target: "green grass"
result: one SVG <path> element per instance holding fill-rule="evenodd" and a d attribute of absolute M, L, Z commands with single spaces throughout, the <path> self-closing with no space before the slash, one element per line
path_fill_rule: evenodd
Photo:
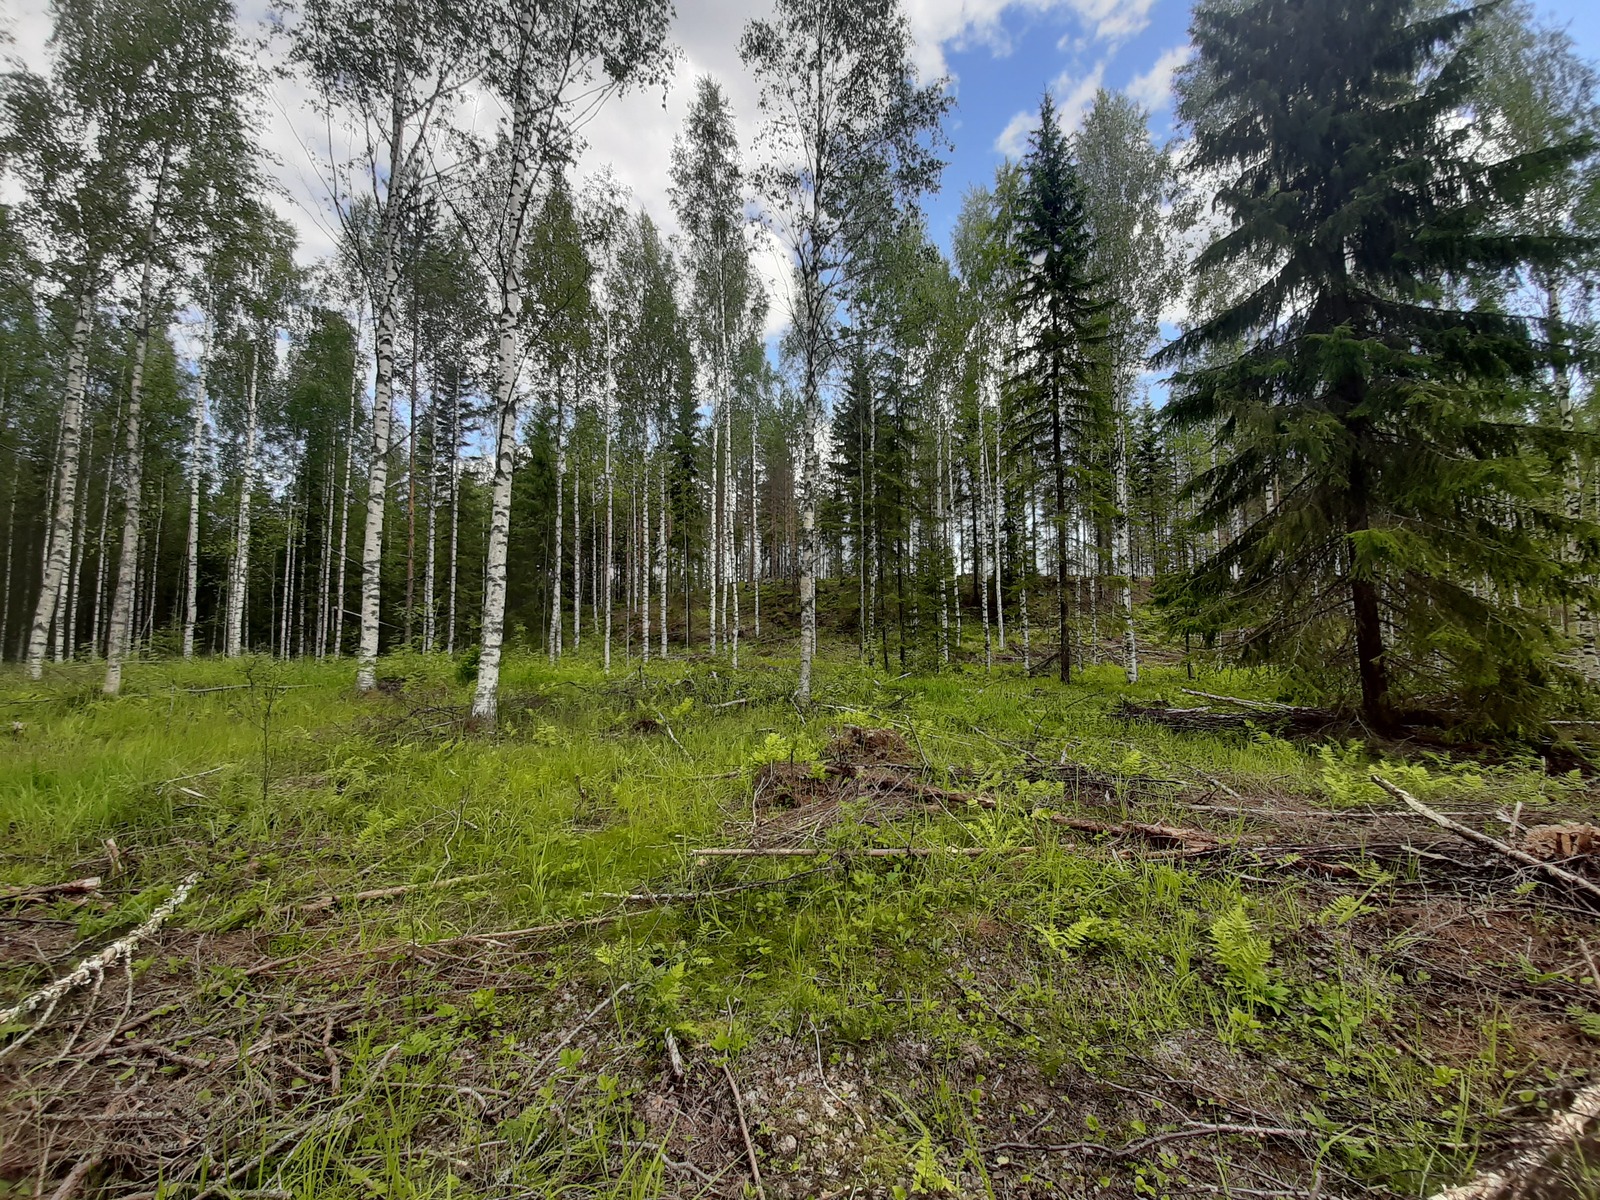
<path fill-rule="evenodd" d="M 1415 1194 L 1465 1175 L 1600 1061 L 1575 964 L 1583 922 L 1539 903 L 1553 892 L 1481 882 L 1429 892 L 1430 860 L 1344 852 L 1340 874 L 1308 872 L 1291 846 L 1256 860 L 1162 859 L 1135 841 L 1100 839 L 1039 819 L 1050 812 L 1195 826 L 1276 845 L 1307 837 L 1305 828 L 1193 809 L 1217 778 L 1258 806 L 1326 807 L 1342 842 L 1354 836 L 1337 815 L 1391 804 L 1366 777 L 1376 767 L 1426 799 L 1483 814 L 1522 802 L 1525 820 L 1592 806 L 1580 779 L 1546 774 L 1536 759 L 1489 767 L 1434 758 L 1377 761 L 1360 745 L 1292 743 L 1263 730 L 1225 736 L 1180 733 L 1115 717 L 1119 699 L 1187 701 L 1182 672 L 1155 667 L 1134 687 L 1113 666 L 1087 668 L 1069 688 L 1004 669 L 894 678 L 836 653 L 821 662 L 812 707 L 792 703 L 793 663 L 744 649 L 744 669 L 700 658 L 603 673 L 587 654 L 553 669 L 540 657 L 512 656 L 503 677 L 501 727 L 491 736 L 463 728 L 468 677 L 444 657 L 394 656 L 381 665 L 391 691 L 357 699 L 349 663 L 140 663 L 120 699 L 104 700 L 91 667 L 52 668 L 43 684 L 0 675 L 0 711 L 18 723 L 0 760 L 0 884 L 48 883 L 106 869 L 109 837 L 125 866 L 98 904 L 29 909 L 73 924 L 51 963 L 14 955 L 0 966 L 1 995 L 19 993 L 136 922 L 189 870 L 204 878 L 159 943 L 140 952 L 134 1010 L 174 1005 L 146 1027 L 214 1065 L 89 1066 L 74 1081 L 109 1089 L 127 1069 L 184 1111 L 214 1164 L 187 1177 L 310 1197 L 713 1194 L 746 1174 L 718 1064 L 728 1061 L 751 1089 L 751 1129 L 775 1194 L 820 1195 L 857 1183 L 891 1192 L 1045 1195 L 1054 1187 L 1143 1196 L 1323 1187 Z M 899 730 L 935 785 L 994 798 L 994 808 L 848 802 L 814 837 L 833 849 L 985 847 L 980 857 L 695 860 L 690 849 L 748 842 L 753 777 L 765 762 L 818 762 L 830 738 L 850 724 Z M 1472 977 L 1444 978 L 1428 955 L 1438 901 L 1483 910 L 1505 926 Z M 1188 1122 L 1292 1125 L 1298 1140 L 1176 1139 L 1127 1157 L 993 1151 L 1003 1141 L 1124 1146 Z M 38 1104 L 73 1058 L 59 1053 L 81 1006 L 0 1078 L 18 1105 Z M 281 1029 L 298 1008 L 336 1021 L 229 1067 L 211 1027 L 242 1048 Z M 612 912 L 617 920 L 511 943 L 410 950 L 462 935 L 556 924 Z M 317 896 L 486 875 L 484 880 L 309 913 Z M 1064 760 L 1115 777 L 1106 793 L 1073 798 L 1038 770 Z M 136 1155 L 117 1169 L 149 1188 L 200 1162 L 193 1146 L 168 1162 Z M 1198 685 L 1211 692 L 1271 697 L 1271 678 L 1219 672 Z M 766 883 L 697 902 L 627 905 L 615 895 L 710 891 Z M 120 991 L 109 979 L 84 1034 L 116 1032 Z M 662 1040 L 671 1029 L 691 1067 L 682 1089 L 664 1082 Z M 580 1019 L 608 994 L 617 1000 L 591 1023 Z M 1191 786 L 1141 788 L 1141 775 Z"/>

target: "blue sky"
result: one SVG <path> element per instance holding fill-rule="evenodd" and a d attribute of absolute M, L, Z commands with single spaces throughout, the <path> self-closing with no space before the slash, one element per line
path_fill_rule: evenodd
<path fill-rule="evenodd" d="M 1035 112 L 1041 93 L 1049 87 L 1068 121 L 1077 115 L 1098 86 L 1126 90 L 1153 110 L 1152 130 L 1159 140 L 1173 134 L 1168 84 L 1171 70 L 1186 54 L 1190 4 L 1185 0 L 1155 0 L 1138 21 L 1139 0 L 1117 4 L 1012 4 L 1002 10 L 994 36 L 946 44 L 943 57 L 954 80 L 958 104 L 949 126 L 954 147 L 940 194 L 926 203 L 932 234 L 945 245 L 966 188 L 989 182 L 1005 148 L 1022 149 L 1027 138 L 1017 115 Z M 1547 21 L 1567 29 L 1586 58 L 1600 61 L 1600 4 L 1592 0 L 1542 0 L 1535 8 Z M 1119 32 L 1114 21 L 1131 10 L 1141 27 L 1130 33 Z"/>

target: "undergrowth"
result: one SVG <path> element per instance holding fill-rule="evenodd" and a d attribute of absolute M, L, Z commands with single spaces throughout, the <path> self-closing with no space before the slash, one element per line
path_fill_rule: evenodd
<path fill-rule="evenodd" d="M 42 686 L 0 676 L 13 734 L 0 763 L 1 882 L 49 884 L 115 858 L 105 904 L 51 907 L 81 947 L 130 928 L 190 869 L 204 880 L 173 924 L 210 940 L 219 961 L 146 955 L 140 979 L 185 977 L 183 1005 L 266 1012 L 261 962 L 309 964 L 295 994 L 351 1003 L 377 985 L 359 955 L 610 915 L 453 987 L 434 958 L 409 997 L 340 1027 L 343 1090 L 321 1100 L 311 1071 L 274 1100 L 320 1114 L 300 1143 L 275 1145 L 276 1110 L 234 1106 L 217 1163 L 261 1155 L 241 1181 L 303 1197 L 711 1194 L 705 1169 L 675 1165 L 673 1125 L 653 1118 L 668 1031 L 692 1064 L 725 1064 L 751 1085 L 752 1131 L 779 1194 L 820 1194 L 858 1182 L 886 1193 L 1031 1195 L 1033 1185 L 1168 1196 L 1205 1186 L 1263 1195 L 1264 1182 L 1413 1194 L 1463 1175 L 1503 1144 L 1508 1123 L 1550 1110 L 1596 1058 L 1597 1004 L 1574 1002 L 1582 972 L 1553 970 L 1572 938 L 1523 883 L 1514 897 L 1549 952 L 1502 968 L 1544 980 L 1531 1008 L 1504 988 L 1460 988 L 1441 1010 L 1429 964 L 1416 959 L 1424 859 L 1361 858 L 1329 884 L 1293 848 L 1246 867 L 1147 853 L 1042 819 L 1050 813 L 1194 825 L 1194 797 L 1355 814 L 1392 806 L 1374 771 L 1430 802 L 1551 813 L 1588 803 L 1585 782 L 1529 759 L 1491 766 L 1432 757 L 1385 758 L 1352 741 L 1293 743 L 1264 730 L 1206 736 L 1120 720 L 1118 701 L 1170 698 L 1185 679 L 1157 668 L 1131 687 L 1113 667 L 1087 668 L 1069 688 L 1007 671 L 892 677 L 841 657 L 822 663 L 812 707 L 792 703 L 792 663 L 753 655 L 739 672 L 704 658 L 602 672 L 596 662 L 510 658 L 496 733 L 473 733 L 463 720 L 470 672 L 443 656 L 389 658 L 379 696 L 356 699 L 346 663 L 142 663 L 120 699 L 99 697 L 90 670 L 56 669 Z M 834 855 L 718 860 L 693 850 L 746 843 L 768 814 L 753 810 L 752 781 L 776 767 L 826 781 L 831 740 L 848 725 L 896 730 L 925 780 L 969 799 L 886 812 L 871 797 L 845 800 L 810 842 Z M 781 1084 L 780 1050 L 818 1068 L 817 1095 L 850 1129 L 836 1150 L 812 1115 L 800 1138 Z M 1119 1152 L 1209 1113 L 1216 1124 L 1292 1125 L 1283 1140 L 1174 1140 Z M 992 1146 L 1031 1139 L 1106 1149 L 1033 1160 Z M 1228 672 L 1204 681 L 1212 692 L 1269 696 L 1271 680 Z M 397 899 L 315 908 L 316 898 L 409 885 Z M 614 1000 L 584 1037 L 551 1051 L 555 1040 L 604 996 Z M 46 977 L 39 962 L 7 960 L 6 995 Z M 1073 796 L 1051 772 L 1064 763 L 1108 782 Z M 1220 812 L 1207 827 L 1237 838 L 1255 818 Z M 476 970 L 498 952 L 476 943 Z M 868 848 L 933 854 L 869 857 Z"/>

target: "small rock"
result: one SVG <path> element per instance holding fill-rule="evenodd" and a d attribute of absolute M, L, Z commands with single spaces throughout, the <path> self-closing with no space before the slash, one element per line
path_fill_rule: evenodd
<path fill-rule="evenodd" d="M 797 1139 L 792 1134 L 785 1134 L 779 1139 L 778 1146 L 780 1153 L 787 1155 L 794 1154 L 798 1147 Z"/>

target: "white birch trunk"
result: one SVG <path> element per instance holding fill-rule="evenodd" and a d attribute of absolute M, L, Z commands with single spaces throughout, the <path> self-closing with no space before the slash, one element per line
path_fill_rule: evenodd
<path fill-rule="evenodd" d="M 948 448 L 947 431 L 943 419 L 935 432 L 935 492 L 935 517 L 937 524 L 939 552 L 948 561 L 951 555 L 944 461 Z M 940 632 L 941 663 L 948 667 L 950 659 L 949 579 L 942 562 L 935 565 L 939 580 Z"/>
<path fill-rule="evenodd" d="M 453 656 L 455 651 L 457 615 L 459 518 L 459 468 L 458 447 L 453 443 L 450 460 L 450 548 L 447 607 L 446 653 Z"/>
<path fill-rule="evenodd" d="M 115 441 L 116 431 L 121 428 L 123 398 L 119 397 L 112 426 L 112 441 L 102 491 L 102 510 L 98 526 L 96 549 L 96 580 L 89 655 L 91 660 L 98 657 L 104 644 L 104 606 L 107 564 L 106 547 L 109 529 L 112 488 L 111 483 L 117 474 L 119 461 Z"/>
<path fill-rule="evenodd" d="M 991 477 L 992 493 L 991 517 L 992 521 L 992 557 L 994 581 L 994 598 L 997 632 L 997 650 L 1004 654 L 1006 647 L 1005 616 L 1003 598 L 1003 552 L 1002 535 L 1004 499 L 1002 477 L 1001 424 L 1000 411 L 997 397 L 994 421 L 993 468 Z"/>
<path fill-rule="evenodd" d="M 328 643 L 328 627 L 332 606 L 330 591 L 332 580 L 333 519 L 337 461 L 337 436 L 327 462 L 322 486 L 323 514 L 318 573 L 318 597 L 314 657 L 319 661 L 325 657 Z"/>
<path fill-rule="evenodd" d="M 605 494 L 603 670 L 608 673 L 611 668 L 613 625 L 613 597 L 615 585 L 614 517 L 614 484 L 612 472 L 612 403 L 614 396 L 614 380 L 609 322 L 607 328 L 607 355 L 606 392 L 603 415 L 604 427 L 604 467 L 603 486 Z"/>
<path fill-rule="evenodd" d="M 550 664 L 554 665 L 559 662 L 562 651 L 562 588 L 564 516 L 563 509 L 566 448 L 563 440 L 564 426 L 563 397 L 559 371 L 556 377 L 557 419 L 555 430 L 556 463 L 555 468 L 555 488 L 554 553 L 551 573 L 552 599 L 548 652 Z"/>
<path fill-rule="evenodd" d="M 437 555 L 437 526 L 438 446 L 439 430 L 438 411 L 439 397 L 436 390 L 432 390 L 430 397 L 430 423 L 429 470 L 427 496 L 428 505 L 426 535 L 425 573 L 423 587 L 423 653 L 433 654 L 437 639 L 436 591 Z"/>
<path fill-rule="evenodd" d="M 722 544 L 720 526 L 721 504 L 721 444 L 722 428 L 719 397 L 712 419 L 711 467 L 712 471 L 711 519 L 709 532 L 710 568 L 710 586 L 708 590 L 708 628 L 709 652 L 714 655 L 719 652 L 720 641 L 719 608 L 721 581 L 721 560 Z"/>
<path fill-rule="evenodd" d="M 751 425 L 751 455 L 750 478 L 751 497 L 750 508 L 750 576 L 753 592 L 753 637 L 760 640 L 761 553 L 759 533 L 758 506 L 758 479 L 757 420 L 753 410 Z"/>
<path fill-rule="evenodd" d="M 658 470 L 658 508 L 657 537 L 658 591 L 660 607 L 660 656 L 664 661 L 668 656 L 668 580 L 668 516 L 667 493 L 667 456 L 663 454 Z"/>
<path fill-rule="evenodd" d="M 636 526 L 635 534 L 639 557 L 638 573 L 640 588 L 641 638 L 641 654 L 644 662 L 649 663 L 651 650 L 651 588 L 654 572 L 654 541 L 650 510 L 651 474 L 648 452 L 645 459 L 641 487 L 641 522 Z"/>
<path fill-rule="evenodd" d="M 137 572 L 142 500 L 142 390 L 154 301 L 154 256 L 147 256 L 143 267 L 139 304 L 139 318 L 129 382 L 123 469 L 124 519 L 115 584 L 111 604 L 107 642 L 107 667 L 103 687 L 104 695 L 117 695 L 120 689 L 123 659 L 130 649 Z"/>
<path fill-rule="evenodd" d="M 377 299 L 375 330 L 375 371 L 372 422 L 372 456 L 369 464 L 366 515 L 362 560 L 360 638 L 357 657 L 357 692 L 368 693 L 376 688 L 376 667 L 379 648 L 382 550 L 388 480 L 388 458 L 391 437 L 396 323 L 396 308 L 399 279 L 396 241 L 399 212 L 386 212 L 383 239 L 381 292 Z M 390 189 L 392 208 L 398 183 L 391 174 Z"/>
<path fill-rule="evenodd" d="M 573 539 L 572 543 L 573 565 L 572 589 L 573 629 L 572 647 L 575 653 L 581 648 L 582 609 L 582 571 L 583 549 L 579 462 L 575 453 L 572 466 L 572 517 Z M 575 413 L 574 425 L 578 424 Z"/>
<path fill-rule="evenodd" d="M 1115 508 L 1113 523 L 1113 569 L 1119 579 L 1126 676 L 1129 683 L 1138 682 L 1137 646 L 1133 618 L 1132 587 L 1132 565 L 1130 560 L 1128 464 L 1125 413 L 1119 412 L 1113 415 L 1116 422 L 1115 439 Z"/>
<path fill-rule="evenodd" d="M 535 180 L 531 84 L 524 78 L 518 80 L 512 120 L 511 184 L 504 212 L 512 230 L 503 251 L 495 374 L 495 411 L 498 417 L 487 551 L 485 589 L 477 683 L 471 709 L 472 720 L 493 725 L 497 715 L 497 694 L 502 652 L 506 596 L 506 568 L 517 421 L 516 379 L 520 355 L 520 324 L 524 301 L 523 261 Z M 532 13 L 524 10 L 519 21 L 525 49 L 532 49 Z"/>
<path fill-rule="evenodd" d="M 815 489 L 814 485 L 816 444 L 820 423 L 820 399 L 817 379 L 807 379 L 801 450 L 801 502 L 799 540 L 800 601 L 801 644 L 797 698 L 802 705 L 811 701 L 813 662 L 816 645 L 816 573 L 817 561 Z"/>
<path fill-rule="evenodd" d="M 208 400 L 208 370 L 211 325 L 209 313 L 205 320 L 205 328 L 198 367 L 198 390 L 190 451 L 190 481 L 185 574 L 185 609 L 182 654 L 184 659 L 193 658 L 198 609 L 198 563 L 201 485 Z"/>
<path fill-rule="evenodd" d="M 251 530 L 251 497 L 253 482 L 257 416 L 258 347 L 253 340 L 250 345 L 246 392 L 246 436 L 241 473 L 235 548 L 228 598 L 227 625 L 225 657 L 236 658 L 243 652 L 247 578 L 248 574 Z"/>
<path fill-rule="evenodd" d="M 86 493 L 84 503 L 77 505 L 78 511 L 76 515 L 68 581 L 68 595 L 62 641 L 65 657 L 72 660 L 76 655 L 75 637 L 78 625 L 78 609 L 86 547 L 88 497 Z M 92 469 L 94 424 L 89 423 L 83 441 L 83 454 L 79 469 L 80 478 L 84 477 L 86 465 Z"/>
<path fill-rule="evenodd" d="M 88 350 L 92 318 L 92 300 L 86 284 L 75 317 L 68 362 L 61 429 L 61 444 L 54 487 L 55 494 L 50 529 L 41 570 L 41 586 L 28 641 L 26 658 L 31 679 L 41 678 L 44 659 L 61 592 L 61 584 L 67 566 L 72 528 L 75 520 L 78 477 L 77 463 L 86 387 Z"/>
<path fill-rule="evenodd" d="M 724 505 L 725 545 L 724 560 L 731 606 L 731 619 L 729 625 L 729 640 L 732 668 L 738 669 L 739 631 L 739 603 L 738 580 L 735 557 L 735 536 L 734 521 L 736 488 L 733 472 L 731 395 L 725 405 L 723 446 L 724 452 Z"/>

